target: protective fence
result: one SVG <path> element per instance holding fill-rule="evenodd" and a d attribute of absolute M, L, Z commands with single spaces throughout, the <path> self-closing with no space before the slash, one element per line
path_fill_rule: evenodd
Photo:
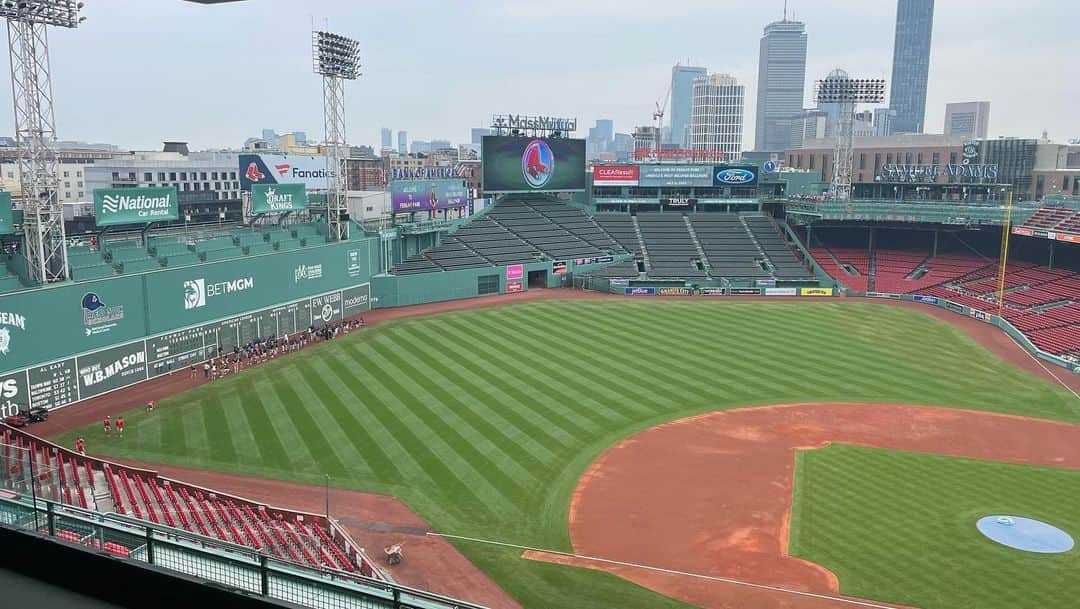
<path fill-rule="evenodd" d="M 52 500 L 3 491 L 0 495 L 0 526 L 37 534 L 111 556 L 152 565 L 242 592 L 319 609 L 483 609 L 483 607 L 420 590 L 344 572 L 310 567 L 266 556 L 246 547 L 184 531 L 115 514 L 104 514 L 60 504 Z"/>

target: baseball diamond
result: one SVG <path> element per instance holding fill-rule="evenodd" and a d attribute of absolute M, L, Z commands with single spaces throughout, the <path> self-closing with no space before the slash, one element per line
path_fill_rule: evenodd
<path fill-rule="evenodd" d="M 841 606 L 833 595 L 928 607 L 955 607 L 946 582 L 924 597 L 882 594 L 863 580 L 876 572 L 911 573 L 919 561 L 860 551 L 851 575 L 835 559 L 836 536 L 817 537 L 809 507 L 832 500 L 812 488 L 858 490 L 839 481 L 818 483 L 817 468 L 797 477 L 791 553 L 805 558 L 803 572 L 768 568 L 759 559 L 736 560 L 737 552 L 789 554 L 782 533 L 768 532 L 788 519 L 783 507 L 766 522 L 759 513 L 736 526 L 746 497 L 790 503 L 794 452 L 780 453 L 778 464 L 788 483 L 773 487 L 755 459 L 741 461 L 742 476 L 754 476 L 765 493 L 692 459 L 722 458 L 727 436 L 755 445 L 783 429 L 769 423 L 756 432 L 721 423 L 713 447 L 697 449 L 683 437 L 657 445 L 664 457 L 648 460 L 657 480 L 630 466 L 603 473 L 611 454 L 631 459 L 641 445 L 635 434 L 671 420 L 722 411 L 677 423 L 682 428 L 705 430 L 702 421 L 772 412 L 754 406 L 813 401 L 868 404 L 841 410 L 856 431 L 875 420 L 885 429 L 911 428 L 924 437 L 948 422 L 960 433 L 975 410 L 1018 416 L 1017 439 L 1026 420 L 1057 420 L 1073 434 L 1080 406 L 1072 393 L 1009 362 L 1032 363 L 1016 346 L 998 343 L 990 326 L 946 313 L 942 320 L 965 321 L 962 329 L 902 303 L 846 300 L 768 302 L 677 300 L 641 303 L 610 298 L 542 298 L 544 291 L 526 293 L 541 300 L 393 319 L 224 378 L 160 400 L 153 413 L 125 411 L 125 438 L 103 438 L 96 424 L 57 435 L 61 446 L 86 436 L 90 452 L 128 462 L 155 463 L 192 479 L 222 480 L 190 468 L 318 485 L 328 474 L 333 487 L 394 495 L 424 518 L 423 534 L 401 533 L 405 546 L 438 532 L 509 594 L 481 593 L 491 606 L 632 607 L 683 606 L 725 607 L 741 599 L 763 607 Z M 943 562 L 977 571 L 980 560 L 974 520 L 953 539 L 937 539 Z M 806 405 L 802 416 L 785 415 L 794 433 L 841 425 L 825 406 Z M 1014 419 L 997 420 L 998 437 L 971 431 L 993 448 L 972 454 L 944 448 L 946 453 L 997 461 L 1041 462 L 1006 454 L 996 440 Z M 606 558 L 694 575 L 660 575 L 634 567 L 605 568 L 578 558 L 554 559 L 542 551 Z M 1068 588 L 1032 580 L 1027 594 L 1051 606 Z M 652 536 L 648 520 L 632 516 L 653 505 L 668 529 L 688 537 Z M 920 445 L 826 434 L 822 439 L 925 451 Z M 344 519 L 359 538 L 380 527 L 378 514 Z M 615 526 L 631 526 L 612 548 L 589 541 Z M 841 504 L 828 513 L 860 531 L 859 512 Z M 79 423 L 77 410 L 59 412 L 46 425 L 54 431 Z M 692 583 L 701 575 L 776 586 L 765 591 L 717 581 Z M 1021 498 L 1021 490 L 999 484 L 999 512 Z M 929 501 L 924 511 L 909 497 L 912 521 L 937 519 Z M 959 514 L 989 506 L 961 495 L 954 500 Z M 604 505 L 593 508 L 592 484 L 613 488 Z M 914 419 L 884 404 L 925 404 Z M 431 589 L 470 596 L 448 577 Z M 892 472 L 899 489 L 910 483 L 901 458 Z M 410 312 L 389 308 L 366 316 L 373 321 Z M 877 475 L 854 462 L 849 477 Z M 1071 462 L 1062 456 L 1041 461 L 1056 468 Z M 1004 566 L 1025 559 L 998 555 Z M 801 590 L 822 593 L 824 598 L 797 596 Z M 808 439 L 795 442 L 804 449 L 821 441 Z M 713 530 L 716 542 L 693 532 Z M 308 505 L 321 500 L 316 486 Z M 112 403 L 93 411 L 118 410 Z"/>

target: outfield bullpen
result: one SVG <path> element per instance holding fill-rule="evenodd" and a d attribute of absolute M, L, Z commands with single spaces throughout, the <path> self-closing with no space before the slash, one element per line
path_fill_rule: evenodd
<path fill-rule="evenodd" d="M 571 495 L 589 464 L 616 442 L 660 423 L 715 410 L 754 405 L 799 402 L 879 402 L 940 405 L 1077 422 L 1075 398 L 1063 389 L 1003 362 L 958 329 L 912 309 L 867 302 L 636 302 L 613 300 L 538 302 L 390 322 L 164 400 L 156 414 L 129 413 L 127 439 L 105 443 L 96 425 L 84 429 L 91 453 L 319 484 L 329 472 L 335 485 L 395 495 L 423 516 L 437 531 L 562 551 L 573 550 L 567 526 Z M 605 573 L 521 559 L 520 549 L 459 542 L 461 551 L 527 607 L 674 607 L 683 605 Z"/>

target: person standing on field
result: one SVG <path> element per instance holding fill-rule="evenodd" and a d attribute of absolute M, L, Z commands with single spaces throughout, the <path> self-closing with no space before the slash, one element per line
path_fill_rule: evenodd
<path fill-rule="evenodd" d="M 124 425 L 124 421 L 122 416 L 119 416 L 116 422 L 117 432 L 118 430 L 118 435 L 121 439 L 123 437 Z"/>
<path fill-rule="evenodd" d="M 111 434 L 111 418 L 107 414 L 103 421 L 103 424 L 105 435 L 108 436 Z"/>
<path fill-rule="evenodd" d="M 82 437 L 78 437 L 75 442 L 75 448 L 78 453 L 85 456 L 85 442 Z"/>

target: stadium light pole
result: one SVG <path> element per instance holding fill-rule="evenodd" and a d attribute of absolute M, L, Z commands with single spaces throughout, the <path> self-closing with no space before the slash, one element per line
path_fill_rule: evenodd
<path fill-rule="evenodd" d="M 7 20 L 14 117 L 23 212 L 24 253 L 30 280 L 43 283 L 61 281 L 67 278 L 66 245 L 62 206 L 58 197 L 58 162 L 54 145 L 56 138 L 47 29 L 51 26 L 75 29 L 85 18 L 78 15 L 84 3 L 73 0 L 1 0 L 0 16 Z"/>
<path fill-rule="evenodd" d="M 837 138 L 834 149 L 833 170 L 829 193 L 830 197 L 835 200 L 849 200 L 851 192 L 851 177 L 853 161 L 853 130 L 855 110 L 858 103 L 880 103 L 884 100 L 885 84 L 884 79 L 861 79 L 849 78 L 843 70 L 836 70 L 825 79 L 817 81 L 815 85 L 817 102 L 837 104 L 839 108 Z"/>
<path fill-rule="evenodd" d="M 315 30 L 312 34 L 314 72 L 322 76 L 323 84 L 324 117 L 327 172 L 327 209 L 328 237 L 331 241 L 348 240 L 348 221 L 342 222 L 342 217 L 347 209 L 347 188 L 346 155 L 342 155 L 342 149 L 347 145 L 344 102 L 344 80 L 357 80 L 360 75 L 359 42 L 337 34 Z"/>

